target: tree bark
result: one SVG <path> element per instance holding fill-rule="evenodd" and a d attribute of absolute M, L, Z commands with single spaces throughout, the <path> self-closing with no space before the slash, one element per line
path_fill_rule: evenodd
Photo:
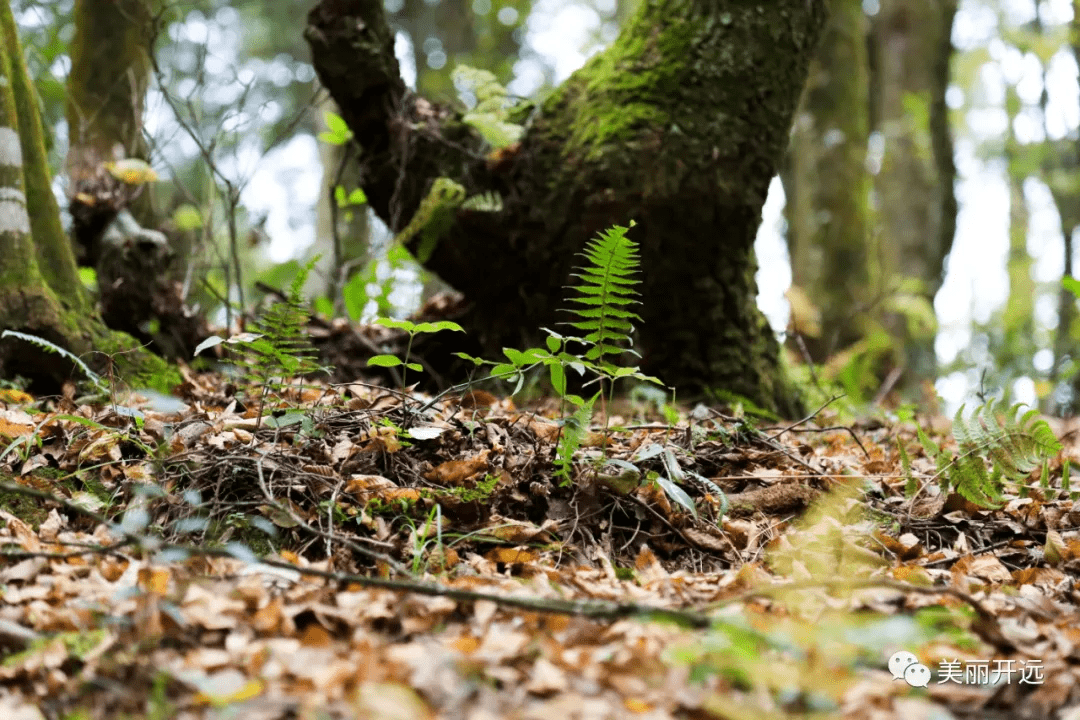
<path fill-rule="evenodd" d="M 911 388 L 918 379 L 933 379 L 935 372 L 933 300 L 943 280 L 944 265 L 955 235 L 957 208 L 954 186 L 956 175 L 945 94 L 948 86 L 952 52 L 951 33 L 957 0 L 883 0 L 874 24 L 877 80 L 876 116 L 886 149 L 876 186 L 881 224 L 879 252 L 881 274 L 878 283 L 894 310 L 890 328 L 897 347 L 903 348 L 901 363 L 907 370 L 903 384 Z"/>
<path fill-rule="evenodd" d="M 104 170 L 103 163 L 125 158 L 148 159 L 148 149 L 142 134 L 142 112 L 149 80 L 153 19 L 149 0 L 118 0 L 104 4 L 94 0 L 77 0 L 73 14 L 75 34 L 70 47 L 72 67 L 68 77 L 66 113 L 71 143 L 66 158 L 66 170 L 71 183 L 71 210 L 75 225 L 75 240 L 87 248 L 89 266 L 95 265 L 100 236 L 119 210 L 131 203 L 123 185 Z M 139 222 L 149 225 L 152 219 L 148 193 L 143 192 L 131 210 Z"/>
<path fill-rule="evenodd" d="M 57 202 L 52 193 L 37 102 L 26 69 L 11 8 L 8 2 L 0 2 L 0 259 L 0 327 L 34 335 L 84 358 L 90 367 L 104 367 L 108 356 L 114 356 L 128 380 L 146 380 L 154 376 L 157 385 L 168 382 L 164 364 L 144 351 L 128 336 L 111 332 L 97 319 L 79 280 L 69 241 L 61 226 Z M 22 376 L 31 380 L 40 391 L 56 392 L 60 383 L 72 377 L 72 363 L 62 356 L 15 338 L 0 339 L 0 377 Z M 88 354 L 93 348 L 101 352 Z"/>
<path fill-rule="evenodd" d="M 794 413 L 800 405 L 779 364 L 777 342 L 756 304 L 754 241 L 768 187 L 785 148 L 794 110 L 826 13 L 824 0 L 781 0 L 766 4 L 721 0 L 644 0 L 613 46 L 593 58 L 543 103 L 519 146 L 495 160 L 486 156 L 481 140 L 454 111 L 406 93 L 393 54 L 393 43 L 380 0 L 323 0 L 311 11 L 307 33 L 316 69 L 361 144 L 361 181 L 374 210 L 395 232 L 406 225 L 435 177 L 451 177 L 472 193 L 495 191 L 505 200 L 501 214 L 459 211 L 426 264 L 473 303 L 463 324 L 493 357 L 502 346 L 526 347 L 538 340 L 538 328 L 559 322 L 564 287 L 586 241 L 610 225 L 638 222 L 630 236 L 641 244 L 643 276 L 637 345 L 643 369 L 692 396 L 725 390 L 784 413 Z"/>
<path fill-rule="evenodd" d="M 791 260 L 793 285 L 801 290 L 818 311 L 817 328 L 794 326 L 794 331 L 802 334 L 812 359 L 818 363 L 864 337 L 868 324 L 866 313 L 870 305 L 869 201 L 870 177 L 866 163 L 869 128 L 869 81 L 866 20 L 860 0 L 834 0 L 821 44 L 810 67 L 809 78 L 794 125 L 787 170 L 783 175 L 788 227 L 787 241 Z"/>

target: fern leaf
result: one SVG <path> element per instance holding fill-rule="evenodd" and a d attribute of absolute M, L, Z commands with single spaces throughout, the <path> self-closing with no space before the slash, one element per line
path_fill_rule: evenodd
<path fill-rule="evenodd" d="M 592 241 L 580 255 L 590 263 L 573 274 L 580 282 L 572 288 L 579 295 L 569 300 L 581 306 L 567 311 L 576 315 L 577 319 L 566 323 L 586 333 L 584 339 L 593 345 L 585 355 L 586 359 L 595 361 L 625 352 L 633 329 L 632 322 L 641 318 L 627 307 L 637 303 L 635 286 L 638 282 L 636 276 L 639 266 L 638 248 L 635 242 L 626 237 L 627 227 L 614 226 Z"/>
<path fill-rule="evenodd" d="M 592 417 L 594 403 L 599 396 L 599 392 L 587 401 L 577 398 L 578 409 L 564 421 L 556 452 L 554 477 L 561 478 L 563 486 L 572 482 L 573 458 L 575 453 L 581 446 L 587 433 L 588 425 Z"/>
<path fill-rule="evenodd" d="M 1014 405 L 1002 414 L 998 412 L 994 399 L 974 410 L 969 420 L 964 418 L 962 407 L 954 419 L 953 433 L 958 445 L 958 453 L 955 457 L 947 450 L 941 448 L 918 429 L 919 440 L 937 465 L 937 476 L 946 492 L 951 488 L 970 501 L 985 507 L 994 507 L 1001 502 L 1005 482 L 1021 484 L 1026 490 L 1026 482 L 1032 472 L 1041 469 L 1041 482 L 1048 485 L 1048 460 L 1062 448 L 1060 443 L 1047 423 L 1039 417 L 1036 410 L 1030 410 L 1020 415 L 1020 405 Z"/>

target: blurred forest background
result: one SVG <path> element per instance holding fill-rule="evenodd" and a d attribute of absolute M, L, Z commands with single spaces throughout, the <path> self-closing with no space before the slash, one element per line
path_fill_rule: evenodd
<path fill-rule="evenodd" d="M 783 170 L 773 183 L 757 243 L 759 302 L 785 343 L 790 359 L 818 382 L 835 384 L 856 402 L 879 401 L 897 389 L 910 399 L 943 398 L 948 411 L 971 397 L 1002 396 L 1056 413 L 1075 413 L 1080 401 L 1080 319 L 1076 304 L 1073 238 L 1080 221 L 1080 110 L 1080 0 L 832 0 L 832 15 L 810 73 Z M 127 98 L 145 96 L 138 149 L 159 176 L 132 210 L 142 225 L 163 230 L 183 261 L 173 268 L 192 302 L 222 322 L 226 298 L 246 304 L 267 287 L 283 287 L 309 257 L 323 254 L 307 288 L 322 313 L 347 315 L 354 321 L 407 314 L 442 286 L 421 270 L 366 207 L 350 174 L 349 145 L 339 141 L 334 104 L 318 86 L 303 31 L 310 2 L 259 0 L 139 1 L 157 32 L 134 34 L 124 41 L 152 50 L 152 62 L 122 68 Z M 488 70 L 516 97 L 541 97 L 615 37 L 635 4 L 609 0 L 387 0 L 404 79 L 421 94 L 440 102 L 476 102 L 454 69 L 462 65 Z M 68 96 L 101 71 L 74 73 L 80 62 L 123 62 L 123 57 L 93 58 L 123 23 L 92 21 L 96 0 L 12 0 L 15 17 L 42 105 L 58 196 L 69 196 Z"/>

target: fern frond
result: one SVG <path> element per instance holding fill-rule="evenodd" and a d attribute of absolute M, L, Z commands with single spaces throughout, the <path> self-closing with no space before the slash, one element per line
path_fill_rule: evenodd
<path fill-rule="evenodd" d="M 525 128 L 509 119 L 509 109 L 508 90 L 496 80 L 495 75 L 488 71 L 459 64 L 452 72 L 452 80 L 459 89 L 471 91 L 477 104 L 461 118 L 463 122 L 471 126 L 494 148 L 505 148 L 520 140 Z"/>
<path fill-rule="evenodd" d="M 495 213 L 503 211 L 503 203 L 501 195 L 498 193 L 490 191 L 468 197 L 461 205 L 461 209 L 476 212 L 481 212 Z"/>
<path fill-rule="evenodd" d="M 275 303 L 267 309 L 254 325 L 257 338 L 241 344 L 244 360 L 244 378 L 250 384 L 261 387 L 263 392 L 269 389 L 280 389 L 285 378 L 306 375 L 323 369 L 317 362 L 318 356 L 305 329 L 310 314 L 305 307 L 302 289 L 310 270 L 319 259 L 318 255 L 298 271 L 289 288 L 284 300 Z"/>
<path fill-rule="evenodd" d="M 1001 502 L 1005 482 L 1023 484 L 1032 473 L 1041 467 L 1041 482 L 1048 484 L 1048 460 L 1062 448 L 1060 443 L 1047 423 L 1039 417 L 1037 410 L 1030 410 L 1019 416 L 1020 405 L 1014 405 L 1002 414 L 998 412 L 993 399 L 975 410 L 969 419 L 963 418 L 963 406 L 954 417 L 953 434 L 959 448 L 956 455 L 934 443 L 920 428 L 917 432 L 920 442 L 937 466 L 936 476 L 945 491 L 952 489 L 968 500 L 983 507 L 994 507 Z M 906 474 L 910 474 L 910 463 L 905 461 L 903 449 L 900 458 Z"/>
<path fill-rule="evenodd" d="M 434 251 L 437 242 L 452 223 L 455 210 L 465 201 L 467 191 L 462 185 L 447 177 L 436 177 L 434 181 L 407 225 L 395 236 L 393 244 L 399 246 L 407 245 L 419 233 L 423 240 L 416 250 L 417 260 L 422 263 L 426 262 Z"/>
<path fill-rule="evenodd" d="M 48 352 L 60 355 L 75 364 L 98 389 L 102 390 L 107 389 L 107 385 L 101 377 L 94 372 L 78 357 L 69 351 L 45 339 L 38 336 L 5 329 L 0 335 L 0 339 L 11 337 L 28 342 Z"/>
<path fill-rule="evenodd" d="M 572 481 L 573 459 L 574 454 L 581 446 L 586 436 L 589 424 L 592 418 L 594 404 L 599 395 L 598 393 L 586 401 L 578 399 L 578 408 L 564 422 L 556 450 L 556 457 L 554 461 L 556 468 L 554 476 L 561 479 L 563 485 L 568 484 Z"/>
<path fill-rule="evenodd" d="M 635 299 L 639 261 L 637 244 L 626 237 L 627 227 L 614 226 L 595 239 L 580 254 L 589 262 L 572 275 L 581 281 L 572 288 L 580 294 L 569 300 L 583 306 L 566 310 L 576 315 L 579 319 L 565 323 L 587 333 L 584 339 L 594 345 L 585 354 L 586 359 L 596 361 L 610 355 L 617 355 L 627 351 L 622 345 L 631 344 L 630 334 L 633 330 L 632 320 L 640 321 L 640 317 L 627 308 L 639 302 Z"/>

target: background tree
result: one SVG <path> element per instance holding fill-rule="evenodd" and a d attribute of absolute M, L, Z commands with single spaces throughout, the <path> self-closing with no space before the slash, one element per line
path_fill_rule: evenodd
<path fill-rule="evenodd" d="M 809 72 L 808 80 L 795 121 L 783 180 L 786 199 L 787 241 L 792 270 L 792 302 L 805 301 L 804 312 L 793 313 L 792 331 L 802 336 L 811 359 L 818 363 L 864 337 L 869 327 L 871 256 L 869 249 L 871 222 L 869 205 L 870 177 L 866 161 L 869 132 L 869 71 L 866 20 L 860 0 L 837 0 L 831 3 L 828 23 Z"/>
<path fill-rule="evenodd" d="M 154 9 L 149 0 L 121 0 L 104 4 L 90 0 L 76 0 L 74 11 L 74 35 L 70 47 L 71 70 L 68 75 L 66 111 L 69 143 L 65 170 L 70 184 L 73 215 L 77 222 L 90 222 L 103 228 L 119 208 L 108 200 L 117 193 L 120 183 L 105 170 L 106 163 L 127 158 L 149 161 L 148 147 L 143 135 L 143 110 L 150 77 L 150 58 L 152 51 Z M 134 212 L 147 225 L 153 221 L 149 200 L 150 193 L 141 193 L 141 206 Z"/>
<path fill-rule="evenodd" d="M 957 8 L 957 0 L 883 0 L 872 24 L 874 52 L 873 112 L 876 131 L 880 133 L 885 151 L 875 185 L 880 230 L 877 248 L 880 275 L 874 284 L 884 289 L 893 314 L 888 324 L 901 358 L 898 368 L 903 368 L 907 383 L 935 377 L 934 335 L 936 328 L 932 302 L 943 280 L 944 263 L 954 241 L 957 207 L 954 186 L 956 172 L 946 99 L 953 48 L 951 38 L 953 21 Z"/>
<path fill-rule="evenodd" d="M 362 182 L 374 209 L 395 231 L 405 226 L 436 176 L 452 177 L 472 193 L 497 190 L 506 200 L 502 214 L 457 212 L 453 226 L 441 238 L 427 265 L 474 303 L 463 323 L 488 351 L 535 340 L 535 328 L 556 322 L 558 301 L 575 254 L 599 229 L 634 218 L 646 273 L 642 289 L 640 346 L 644 370 L 693 393 L 716 388 L 743 395 L 766 407 L 792 412 L 798 404 L 778 365 L 777 343 L 756 305 L 753 242 L 766 192 L 786 145 L 790 121 L 825 14 L 824 3 L 778 2 L 766 8 L 667 0 L 644 1 L 614 44 L 580 69 L 544 103 L 516 153 L 503 165 L 487 161 L 480 138 L 450 110 L 407 96 L 393 54 L 392 37 L 379 2 L 322 2 L 310 13 L 308 34 L 317 71 L 363 145 Z"/>
<path fill-rule="evenodd" d="M 132 339 L 108 331 L 96 316 L 80 282 L 68 238 L 61 225 L 58 205 L 52 190 L 37 99 L 25 65 L 11 6 L 0 2 L 0 191 L 0 255 L 5 259 L 0 277 L 0 327 L 38 336 L 79 356 L 94 350 L 103 353 L 86 359 L 93 366 L 103 367 L 106 354 L 125 352 L 117 361 L 136 372 L 163 369 L 145 353 L 133 351 Z M 55 382 L 68 377 L 72 364 L 63 357 L 13 338 L 0 341 L 0 372 L 6 376 L 21 375 L 39 383 Z"/>

